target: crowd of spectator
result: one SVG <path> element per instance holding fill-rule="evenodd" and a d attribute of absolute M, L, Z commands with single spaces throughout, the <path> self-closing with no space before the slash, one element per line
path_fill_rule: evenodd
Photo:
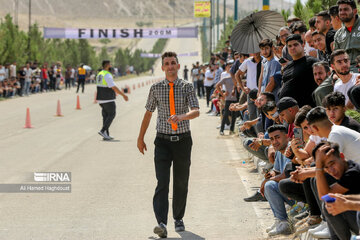
<path fill-rule="evenodd" d="M 221 123 L 218 127 L 222 136 L 229 129 L 229 135 L 234 134 L 237 126 L 245 149 L 262 162 L 258 166 L 265 176 L 259 190 L 243 200 L 248 202 L 259 201 L 267 201 L 272 211 L 275 221 L 266 231 L 269 236 L 289 235 L 294 233 L 298 236 L 306 232 L 315 238 L 326 238 L 348 240 L 354 235 L 359 235 L 360 215 L 360 123 L 345 114 L 347 110 L 360 110 L 360 78 L 359 74 L 360 58 L 360 21 L 354 0 L 339 0 L 335 6 L 320 12 L 309 21 L 310 30 L 301 19 L 292 18 L 287 21 L 287 26 L 280 28 L 276 39 L 263 39 L 259 44 L 260 52 L 245 54 L 234 52 L 231 48 L 229 40 L 223 51 L 211 56 L 211 62 L 201 65 L 197 62 L 190 70 L 190 76 L 199 98 L 204 98 L 209 109 L 208 114 L 221 117 Z"/>
<path fill-rule="evenodd" d="M 36 62 L 30 62 L 23 66 L 17 66 L 16 61 L 11 64 L 2 65 L 0 62 L 0 98 L 7 98 L 28 96 L 32 94 L 54 91 L 58 91 L 63 89 L 68 90 L 72 88 L 76 89 L 76 93 L 78 93 L 80 89 L 84 94 L 85 84 L 90 83 L 95 83 L 95 79 L 97 72 L 93 70 L 89 67 L 83 64 L 79 64 L 79 66 L 75 66 L 67 65 L 64 69 L 61 63 L 57 63 L 49 65 L 48 63 L 40 64 Z M 112 68 L 111 71 L 114 76 L 119 76 L 118 68 Z"/>

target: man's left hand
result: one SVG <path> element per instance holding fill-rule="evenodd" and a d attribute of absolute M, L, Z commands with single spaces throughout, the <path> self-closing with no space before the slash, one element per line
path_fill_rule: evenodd
<path fill-rule="evenodd" d="M 326 203 L 326 208 L 329 213 L 334 216 L 335 216 L 346 211 L 348 211 L 345 206 L 346 206 L 345 202 L 347 201 L 342 194 L 338 194 L 338 193 L 335 194 L 329 193 L 329 196 L 335 198 L 336 198 L 335 202 L 330 203 Z"/>
<path fill-rule="evenodd" d="M 183 115 L 172 115 L 167 121 L 170 123 L 177 123 L 183 120 L 184 120 L 184 119 Z"/>

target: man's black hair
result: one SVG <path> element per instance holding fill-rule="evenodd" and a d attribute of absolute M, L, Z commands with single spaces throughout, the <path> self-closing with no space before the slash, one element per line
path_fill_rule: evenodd
<path fill-rule="evenodd" d="M 267 132 L 270 134 L 271 133 L 279 130 L 280 131 L 286 134 L 287 134 L 287 129 L 284 125 L 276 124 L 274 125 L 273 125 L 267 128 Z"/>
<path fill-rule="evenodd" d="M 296 21 L 298 22 L 294 22 L 292 26 L 290 28 L 293 34 L 294 33 L 295 33 L 297 30 L 300 34 L 305 33 L 307 32 L 307 28 L 304 22 L 300 21 Z"/>
<path fill-rule="evenodd" d="M 330 147 L 326 152 L 330 151 L 332 148 L 334 151 L 335 152 L 331 153 L 337 157 L 340 157 L 340 153 L 339 146 L 337 143 L 335 143 L 327 141 L 322 141 L 316 145 L 312 152 L 312 155 L 316 162 L 316 158 L 315 158 L 317 150 L 322 146 L 326 145 Z"/>
<path fill-rule="evenodd" d="M 334 51 L 333 51 L 330 56 L 330 63 L 333 64 L 334 64 L 334 59 L 335 57 L 340 55 L 347 54 L 347 52 L 343 49 L 338 49 Z"/>
<path fill-rule="evenodd" d="M 319 66 L 323 66 L 325 70 L 326 73 L 330 72 L 330 68 L 328 62 L 324 61 L 318 61 L 320 62 L 315 62 L 312 66 L 312 68 Z"/>
<path fill-rule="evenodd" d="M 313 17 L 309 19 L 308 24 L 309 22 L 309 27 L 311 28 L 315 28 L 316 18 L 317 17 Z"/>
<path fill-rule="evenodd" d="M 110 60 L 103 60 L 102 62 L 102 66 L 104 69 L 106 65 L 109 64 L 110 64 Z M 83 66 L 82 64 L 81 68 Z"/>
<path fill-rule="evenodd" d="M 331 21 L 330 15 L 328 11 L 322 11 L 318 13 L 315 15 L 321 17 L 325 20 L 323 21 Z"/>
<path fill-rule="evenodd" d="M 356 9 L 356 7 L 357 9 L 356 4 L 354 0 L 338 0 L 337 3 L 338 7 L 340 4 L 345 4 L 349 5 L 352 9 Z"/>
<path fill-rule="evenodd" d="M 333 5 L 335 6 L 331 6 L 329 9 L 329 15 L 333 17 L 337 17 L 336 16 L 338 17 L 339 12 L 339 8 L 338 5 Z"/>
<path fill-rule="evenodd" d="M 267 101 L 275 101 L 275 95 L 273 93 L 269 92 L 262 92 L 261 95 L 265 95 L 267 99 Z"/>
<path fill-rule="evenodd" d="M 267 103 L 263 105 L 261 109 L 262 109 L 262 112 L 266 113 L 271 111 L 275 109 L 273 108 L 276 108 L 276 102 L 274 101 L 268 101 Z"/>
<path fill-rule="evenodd" d="M 250 90 L 249 94 L 249 98 L 254 100 L 255 98 L 256 100 L 257 96 L 258 90 L 254 88 L 255 89 Z"/>
<path fill-rule="evenodd" d="M 162 65 L 163 63 L 164 58 L 169 57 L 175 57 L 177 63 L 179 63 L 177 55 L 175 52 L 166 52 L 162 54 Z"/>
<path fill-rule="evenodd" d="M 298 112 L 296 113 L 294 123 L 296 126 L 300 127 L 302 123 L 306 120 L 307 113 L 312 109 L 312 107 L 308 105 L 304 105 L 304 106 L 300 108 Z"/>
<path fill-rule="evenodd" d="M 334 91 L 336 92 L 332 92 L 325 96 L 325 97 L 322 101 L 323 108 L 324 107 L 326 108 L 338 106 L 345 107 L 345 99 L 346 101 L 344 94 L 340 92 Z"/>
<path fill-rule="evenodd" d="M 272 48 L 273 44 L 272 40 L 270 39 L 263 39 L 259 44 L 259 48 L 262 48 L 268 46 L 271 48 Z"/>
<path fill-rule="evenodd" d="M 286 43 L 288 43 L 288 42 L 293 40 L 297 41 L 301 44 L 303 44 L 303 41 L 300 35 L 298 34 L 293 34 L 289 36 L 288 36 L 286 40 Z"/>
<path fill-rule="evenodd" d="M 328 120 L 328 116 L 327 116 L 325 108 L 321 107 L 322 106 L 318 106 L 309 111 L 306 117 L 307 120 L 309 125 L 310 125 L 317 122 L 325 120 Z"/>

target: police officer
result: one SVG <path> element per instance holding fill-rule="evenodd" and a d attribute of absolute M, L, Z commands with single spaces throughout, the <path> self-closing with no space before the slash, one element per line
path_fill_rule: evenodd
<path fill-rule="evenodd" d="M 116 114 L 116 107 L 115 103 L 116 95 L 117 94 L 121 95 L 125 101 L 128 101 L 128 97 L 115 85 L 112 74 L 110 72 L 111 65 L 109 60 L 104 60 L 102 63 L 103 70 L 99 72 L 96 78 L 97 86 L 97 93 L 96 100 L 100 105 L 102 109 L 103 122 L 103 126 L 99 133 L 103 138 L 103 140 L 110 140 L 114 139 L 109 135 L 109 128 Z"/>

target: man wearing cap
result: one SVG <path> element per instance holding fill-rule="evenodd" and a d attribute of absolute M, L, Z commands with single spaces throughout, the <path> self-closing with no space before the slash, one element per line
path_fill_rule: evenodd
<path fill-rule="evenodd" d="M 221 75 L 220 81 L 216 84 L 216 89 L 218 90 L 219 94 L 225 97 L 225 104 L 224 113 L 221 124 L 220 131 L 220 135 L 224 135 L 224 130 L 225 124 L 229 116 L 230 114 L 231 116 L 230 134 L 234 134 L 234 129 L 236 118 L 236 114 L 234 111 L 230 111 L 229 108 L 232 103 L 236 103 L 237 101 L 235 94 L 232 90 L 233 90 L 234 86 L 230 73 L 230 69 L 232 65 L 234 62 L 234 60 L 229 60 L 226 64 L 225 71 Z M 222 90 L 221 86 L 225 87 L 225 94 Z"/>
<path fill-rule="evenodd" d="M 290 97 L 284 97 L 277 102 L 277 107 L 280 118 L 281 121 L 285 121 L 288 125 L 288 137 L 291 138 L 295 134 L 293 133 L 295 117 L 299 109 L 298 103 L 294 98 Z"/>

